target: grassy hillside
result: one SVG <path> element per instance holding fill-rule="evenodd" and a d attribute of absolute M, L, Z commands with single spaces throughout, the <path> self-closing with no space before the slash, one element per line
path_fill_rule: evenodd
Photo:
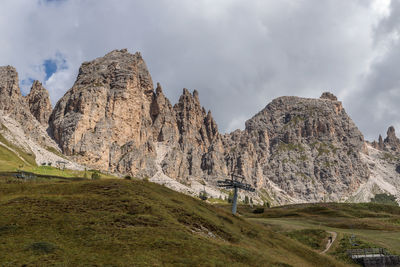
<path fill-rule="evenodd" d="M 247 206 L 240 206 L 238 211 L 253 222 L 259 223 L 278 233 L 285 234 L 311 247 L 317 248 L 321 249 L 322 244 L 318 246 L 318 238 L 314 238 L 317 234 L 312 232 L 321 231 L 329 231 L 336 232 L 338 236 L 328 253 L 337 259 L 348 264 L 352 263 L 347 259 L 346 250 L 348 249 L 372 247 L 382 247 L 394 254 L 400 255 L 400 208 L 392 205 L 388 205 L 372 203 L 362 203 L 358 204 L 350 203 L 320 203 L 316 204 L 304 204 L 275 207 L 270 209 L 265 208 L 263 213 L 253 214 L 254 209 Z M 349 238 L 354 235 L 355 237 L 354 242 L 355 246 L 350 242 Z"/>
<path fill-rule="evenodd" d="M 35 159 L 35 156 L 25 151 L 9 142 L 0 134 L 0 172 L 14 172 L 18 170 L 22 170 L 28 172 L 39 175 L 50 176 L 55 176 L 69 178 L 82 177 L 91 178 L 92 174 L 99 171 L 93 170 L 81 171 L 65 169 L 66 170 L 62 170 L 53 166 L 37 166 Z M 101 178 L 116 178 L 115 176 L 103 173 L 99 173 Z M 49 149 L 52 153 L 61 154 L 54 149 Z"/>
<path fill-rule="evenodd" d="M 46 181 L 18 182 L 11 178 L 0 178 L 0 266 L 20 266 L 24 264 L 31 266 L 44 265 L 77 266 L 98 265 L 121 266 L 342 266 L 331 257 L 321 255 L 298 242 L 256 223 L 252 223 L 241 217 L 235 217 L 219 208 L 152 183 L 139 181 L 113 180 L 79 181 Z"/>
<path fill-rule="evenodd" d="M 14 145 L 9 142 L 0 134 L 0 171 L 12 171 L 17 169 L 21 166 L 36 166 L 35 157 L 31 154 L 27 153 L 18 147 Z"/>

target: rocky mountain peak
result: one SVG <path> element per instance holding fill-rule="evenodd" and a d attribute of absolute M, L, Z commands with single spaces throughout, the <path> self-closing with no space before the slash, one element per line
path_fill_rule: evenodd
<path fill-rule="evenodd" d="M 201 106 L 198 91 L 184 88 L 178 102 L 173 106 L 164 94 L 160 83 L 154 89 L 151 77 L 140 54 L 131 54 L 125 50 L 114 50 L 103 57 L 82 64 L 78 77 L 74 85 L 56 105 L 50 119 L 52 133 L 65 153 L 72 156 L 79 162 L 94 168 L 141 177 L 151 177 L 151 181 L 178 181 L 183 184 L 190 184 L 200 180 L 212 184 L 218 179 L 229 177 L 233 173 L 243 175 L 247 181 L 258 189 L 263 189 L 279 203 L 299 201 L 343 200 L 368 179 L 368 169 L 360 158 L 364 148 L 364 137 L 332 93 L 324 93 L 320 99 L 313 99 L 287 96 L 275 99 L 246 123 L 246 128 L 223 136 L 219 134 L 217 125 L 211 113 Z"/>
<path fill-rule="evenodd" d="M 48 92 L 39 81 L 35 80 L 31 88 L 30 92 L 25 98 L 25 99 L 29 106 L 30 111 L 35 118 L 46 128 L 48 127 L 48 123 L 52 110 L 49 94 Z"/>
<path fill-rule="evenodd" d="M 179 101 L 174 107 L 177 118 L 178 127 L 182 135 L 188 138 L 197 138 L 204 141 L 204 140 L 212 138 L 217 132 L 216 128 L 209 129 L 205 124 L 213 125 L 215 124 L 210 113 L 210 118 L 207 119 L 207 115 L 205 109 L 201 105 L 199 100 L 199 96 L 197 90 L 194 90 L 192 94 L 185 87 L 182 94 L 179 99 Z M 201 135 L 198 137 L 196 136 Z"/>
<path fill-rule="evenodd" d="M 394 126 L 390 126 L 387 131 L 387 138 L 384 140 L 387 142 L 392 142 L 390 141 L 394 142 L 392 141 L 396 142 L 400 140 L 396 137 L 395 129 Z"/>
<path fill-rule="evenodd" d="M 41 127 L 38 121 L 33 116 L 30 111 L 28 104 L 25 100 L 21 93 L 19 86 L 18 74 L 15 68 L 11 66 L 7 66 L 3 67 L 0 67 L 0 117 L 7 117 L 12 120 L 16 128 L 21 128 L 27 138 L 32 140 L 44 147 L 53 147 L 57 145 L 50 139 L 45 131 L 44 127 Z"/>
<path fill-rule="evenodd" d="M 163 93 L 162 88 L 159 82 L 157 82 L 156 91 L 156 95 L 158 95 Z"/>
<path fill-rule="evenodd" d="M 400 151 L 400 139 L 396 137 L 395 128 L 392 126 L 390 126 L 387 131 L 387 136 L 384 141 L 384 144 L 389 147 L 389 148 L 393 150 Z"/>
<path fill-rule="evenodd" d="M 15 68 L 11 66 L 4 66 L 0 68 L 0 109 L 7 111 L 11 111 L 14 107 L 15 108 L 21 98 L 21 93 L 19 88 L 18 79 L 18 74 Z"/>
<path fill-rule="evenodd" d="M 58 101 L 50 118 L 50 124 L 51 132 L 65 154 L 76 156 L 80 162 L 96 168 L 114 171 L 119 168 L 122 172 L 129 169 L 136 173 L 138 166 L 128 165 L 133 162 L 130 158 L 122 163 L 119 155 L 123 154 L 128 158 L 132 156 L 129 152 L 142 148 L 144 152 L 154 150 L 149 142 L 151 133 L 148 129 L 153 123 L 150 111 L 151 105 L 154 99 L 153 83 L 150 74 L 144 61 L 139 53 L 132 54 L 124 50 L 115 50 L 105 55 L 92 61 L 83 63 L 80 68 L 78 77 L 72 88 Z"/>
<path fill-rule="evenodd" d="M 378 149 L 381 149 L 382 150 L 384 146 L 383 141 L 383 139 L 381 135 L 379 135 L 378 142 Z"/>
<path fill-rule="evenodd" d="M 360 153 L 364 151 L 364 140 L 363 136 L 354 123 L 346 113 L 338 101 L 326 101 L 326 98 L 316 99 L 293 97 L 281 97 L 274 100 L 246 123 L 245 131 L 239 135 L 235 133 L 233 139 L 240 140 L 238 145 L 231 147 L 230 151 L 234 151 L 229 157 L 240 164 L 236 164 L 236 171 L 256 182 L 258 187 L 272 182 L 287 193 L 290 197 L 318 201 L 329 195 L 330 199 L 337 201 L 356 189 L 360 183 L 366 182 L 368 175 L 367 168 L 360 158 Z M 234 162 L 229 169 L 235 170 Z M 329 96 L 328 100 L 335 99 Z"/>
<path fill-rule="evenodd" d="M 321 95 L 320 99 L 326 99 L 334 101 L 337 101 L 337 97 L 333 94 L 329 92 L 325 92 Z"/>

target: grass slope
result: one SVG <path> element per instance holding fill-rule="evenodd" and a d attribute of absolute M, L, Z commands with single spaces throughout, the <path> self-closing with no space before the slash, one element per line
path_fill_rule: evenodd
<path fill-rule="evenodd" d="M 394 254 L 400 255 L 400 208 L 392 205 L 388 205 L 372 203 L 319 203 L 317 204 L 307 204 L 291 205 L 266 209 L 262 214 L 254 214 L 252 208 L 244 206 L 240 206 L 238 210 L 246 217 L 253 221 L 261 224 L 276 232 L 288 235 L 311 247 L 316 247 L 313 235 L 309 234 L 310 229 L 326 231 L 333 231 L 338 233 L 337 241 L 332 246 L 328 254 L 332 255 L 337 259 L 349 264 L 351 263 L 347 258 L 346 253 L 346 249 L 370 247 L 380 247 L 385 248 L 390 252 Z M 352 246 L 348 238 L 355 234 L 357 246 Z"/>
<path fill-rule="evenodd" d="M 79 266 L 107 265 L 112 266 L 343 266 L 331 257 L 321 255 L 301 244 L 264 226 L 250 222 L 240 217 L 235 217 L 219 208 L 152 183 L 142 181 L 108 180 L 65 182 L 48 181 L 44 182 L 15 182 L 11 179 L 0 179 L 0 266 L 36 266 L 40 265 Z"/>
<path fill-rule="evenodd" d="M 100 178 L 116 178 L 115 176 L 99 172 L 95 170 L 79 171 L 66 169 L 62 170 L 53 166 L 37 166 L 34 155 L 26 152 L 25 151 L 9 142 L 0 134 L 0 142 L 5 145 L 0 145 L 0 172 L 14 172 L 18 170 L 21 170 L 39 175 L 43 175 L 63 177 L 68 178 L 82 177 L 90 178 L 94 172 L 98 172 L 100 174 Z M 53 148 L 48 148 L 48 150 L 58 155 L 62 155 Z M 12 150 L 8 149 L 11 148 Z"/>

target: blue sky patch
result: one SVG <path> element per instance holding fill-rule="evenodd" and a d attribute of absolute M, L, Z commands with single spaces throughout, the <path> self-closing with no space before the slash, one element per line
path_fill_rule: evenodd
<path fill-rule="evenodd" d="M 46 76 L 45 77 L 45 81 L 47 81 L 53 74 L 59 70 L 67 69 L 67 63 L 64 56 L 61 53 L 57 52 L 54 58 L 51 58 L 44 60 L 43 65 Z"/>
<path fill-rule="evenodd" d="M 52 74 L 56 72 L 58 68 L 57 67 L 57 63 L 56 61 L 51 59 L 46 59 L 43 64 L 44 66 L 46 75 L 45 80 L 48 80 L 51 76 Z"/>

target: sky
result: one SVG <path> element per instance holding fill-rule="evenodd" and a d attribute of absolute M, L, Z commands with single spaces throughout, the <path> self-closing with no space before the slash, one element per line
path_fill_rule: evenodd
<path fill-rule="evenodd" d="M 34 79 L 41 81 L 49 91 L 53 105 L 72 87 L 81 63 L 103 56 L 112 50 L 126 48 L 132 53 L 140 51 L 151 73 L 154 83 L 160 82 L 164 92 L 174 105 L 185 88 L 198 90 L 201 103 L 205 108 L 211 110 L 221 132 L 229 132 L 239 128 L 243 129 L 245 122 L 266 106 L 274 98 L 285 95 L 317 98 L 326 90 L 336 95 L 367 140 L 377 139 L 379 133 L 385 138 L 387 128 L 392 124 L 400 133 L 400 0 L 181 0 L 1 0 L 0 5 L 0 65 L 13 65 L 18 71 L 22 93 L 27 94 Z"/>

